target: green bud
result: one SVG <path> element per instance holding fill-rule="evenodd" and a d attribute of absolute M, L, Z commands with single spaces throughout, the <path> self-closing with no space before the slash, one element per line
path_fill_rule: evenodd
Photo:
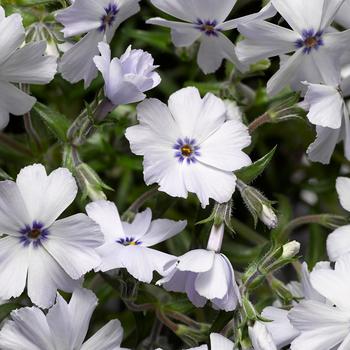
<path fill-rule="evenodd" d="M 208 334 L 210 329 L 210 325 L 201 323 L 199 328 L 197 329 L 188 326 L 183 324 L 178 324 L 177 330 L 175 331 L 176 335 L 180 337 L 188 346 L 198 346 L 198 344 L 203 342 L 207 340 Z"/>

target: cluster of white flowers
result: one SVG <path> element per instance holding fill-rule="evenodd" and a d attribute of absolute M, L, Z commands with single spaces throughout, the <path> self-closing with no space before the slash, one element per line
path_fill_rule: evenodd
<path fill-rule="evenodd" d="M 72 173 L 66 168 L 55 169 L 48 176 L 43 165 L 35 164 L 22 168 L 15 181 L 0 181 L 0 300 L 18 298 L 25 291 L 34 306 L 13 311 L 0 330 L 0 348 L 6 350 L 77 350 L 106 350 L 121 349 L 123 331 L 118 320 L 111 321 L 84 343 L 91 315 L 98 301 L 93 293 L 83 288 L 84 276 L 90 271 L 105 273 L 117 269 L 124 269 L 137 280 L 144 283 L 152 283 L 155 271 L 162 277 L 156 283 L 168 291 L 185 293 L 195 307 L 204 307 L 208 302 L 216 310 L 233 311 L 242 305 L 242 282 L 237 276 L 230 261 L 221 251 L 224 234 L 224 223 L 213 224 L 206 249 L 193 249 L 178 257 L 163 252 L 154 247 L 184 231 L 187 220 L 152 219 L 151 209 L 136 213 L 132 221 L 122 221 L 115 204 L 106 200 L 93 201 L 86 206 L 86 212 L 58 219 L 76 198 L 78 187 Z M 23 91 L 23 84 L 48 84 L 58 72 L 72 84 L 82 80 L 87 88 L 100 71 L 104 80 L 104 93 L 110 109 L 120 105 L 140 102 L 137 107 L 137 124 L 128 128 L 125 135 L 134 154 L 143 157 L 143 171 L 145 184 L 159 184 L 159 190 L 173 197 L 187 198 L 189 193 L 195 194 L 204 209 L 211 199 L 220 204 L 230 202 L 238 182 L 235 172 L 253 163 L 245 150 L 252 143 L 249 130 L 240 117 L 232 114 L 232 106 L 211 92 L 202 97 L 196 87 L 186 87 L 173 93 L 166 104 L 157 99 L 147 99 L 145 93 L 161 83 L 152 54 L 129 47 L 120 58 L 112 57 L 110 44 L 119 25 L 140 10 L 139 0 L 75 0 L 70 6 L 57 12 L 55 19 L 63 25 L 63 36 L 72 40 L 57 64 L 57 57 L 45 56 L 46 42 L 24 44 L 25 32 L 20 14 L 7 16 L 0 6 L 0 129 L 7 126 L 10 114 L 22 115 L 30 111 L 37 100 Z M 149 19 L 147 23 L 170 28 L 173 44 L 178 47 L 187 47 L 199 41 L 198 64 L 205 74 L 217 71 L 225 58 L 230 61 L 242 72 L 249 70 L 249 65 L 265 58 L 280 56 L 280 68 L 267 84 L 268 94 L 275 95 L 286 87 L 302 94 L 304 100 L 300 105 L 308 111 L 308 121 L 317 127 L 317 139 L 306 151 L 312 161 L 329 163 L 336 144 L 343 140 L 346 158 L 350 160 L 350 116 L 349 112 L 350 80 L 346 70 L 350 44 L 350 30 L 341 31 L 331 25 L 335 22 L 349 27 L 349 2 L 344 0 L 271 0 L 260 12 L 236 19 L 226 20 L 236 4 L 235 0 L 150 0 L 155 7 L 182 22 L 156 18 Z M 350 348 L 350 225 L 338 228 L 328 237 L 327 246 L 330 262 L 319 263 L 310 274 L 305 263 L 301 270 L 301 284 L 292 283 L 287 287 L 298 300 L 288 310 L 278 306 L 266 307 L 261 316 L 273 322 L 256 321 L 248 330 L 253 350 L 274 350 L 290 345 L 292 350 L 345 350 Z M 336 186 L 342 206 L 350 212 L 350 179 L 338 178 Z M 211 333 L 211 350 L 233 350 L 238 348 L 232 341 L 217 333 Z M 264 205 L 261 219 L 271 228 L 277 226 L 277 219 L 271 207 Z M 283 250 L 282 258 L 287 259 L 298 254 L 300 244 L 294 242 Z M 235 46 L 223 32 L 237 29 L 245 38 Z M 287 23 L 283 26 L 269 22 L 278 12 Z M 57 291 L 72 293 L 69 304 Z M 78 42 L 71 43 L 76 37 L 84 34 Z M 206 350 L 209 346 L 203 345 L 195 349 Z"/>

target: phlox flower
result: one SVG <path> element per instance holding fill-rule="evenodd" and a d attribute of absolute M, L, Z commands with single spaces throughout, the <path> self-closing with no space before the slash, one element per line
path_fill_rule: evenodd
<path fill-rule="evenodd" d="M 240 293 L 235 278 L 234 271 L 230 262 L 225 255 L 216 252 L 212 250 L 200 249 L 192 250 L 181 256 L 174 263 L 170 263 L 166 266 L 165 277 L 157 282 L 158 285 L 162 285 L 167 291 L 181 292 L 186 293 L 190 301 L 197 307 L 203 307 L 210 300 L 214 308 L 229 311 L 234 310 L 241 300 Z"/>
<path fill-rule="evenodd" d="M 248 330 L 250 338 L 252 342 L 253 348 L 255 350 L 277 350 L 276 346 L 273 341 L 271 336 L 268 331 L 264 323 L 259 321 L 256 321 L 253 327 L 249 327 Z"/>
<path fill-rule="evenodd" d="M 156 99 L 148 99 L 139 104 L 137 108 L 138 125 L 130 127 L 126 130 L 126 137 L 129 141 L 133 153 L 144 156 L 144 178 L 147 185 L 156 183 L 160 185 L 159 190 L 165 192 L 171 196 L 187 198 L 188 192 L 195 192 L 204 208 L 209 202 L 210 197 L 221 203 L 229 201 L 235 189 L 236 177 L 232 172 L 251 163 L 250 158 L 241 150 L 250 144 L 251 139 L 246 126 L 239 120 L 227 120 L 227 110 L 223 101 L 210 93 L 202 99 L 197 88 L 189 87 L 180 90 L 171 95 L 168 102 L 168 106 Z"/>
<path fill-rule="evenodd" d="M 307 1 L 301 0 L 288 1 L 284 0 L 271 0 L 273 5 L 286 21 L 291 29 L 283 27 L 264 21 L 256 21 L 246 24 L 238 24 L 238 30 L 247 38 L 237 44 L 237 55 L 243 62 L 253 63 L 265 58 L 292 53 L 291 57 L 286 55 L 286 61 L 281 63 L 279 71 L 272 76 L 267 85 L 268 94 L 274 95 L 287 86 L 297 91 L 303 90 L 304 86 L 300 82 L 305 81 L 317 84 L 339 79 L 341 66 L 341 57 L 348 47 L 350 38 L 350 31 L 339 32 L 328 29 L 344 0 L 311 0 Z"/>
<path fill-rule="evenodd" d="M 329 235 L 327 239 L 327 250 L 330 261 L 335 261 L 345 254 L 350 253 L 350 225 L 346 225 L 338 228 Z M 350 179 L 345 177 L 338 177 L 336 181 L 336 190 L 338 194 L 339 199 L 342 206 L 345 210 L 350 211 Z"/>
<path fill-rule="evenodd" d="M 313 287 L 323 296 L 327 299 L 326 303 L 313 300 L 308 300 L 302 301 L 291 310 L 288 316 L 294 328 L 300 332 L 299 336 L 291 343 L 291 350 L 344 350 L 349 348 L 350 344 L 350 303 L 349 299 L 350 291 L 350 255 L 346 254 L 337 260 L 335 264 L 334 270 L 330 268 L 326 269 L 318 269 L 311 272 L 310 279 Z"/>
<path fill-rule="evenodd" d="M 27 294 L 32 302 L 43 308 L 49 307 L 54 303 L 57 289 L 71 293 L 80 283 L 79 279 L 87 272 L 100 264 L 100 259 L 95 249 L 103 243 L 103 237 L 98 226 L 86 214 L 77 214 L 63 219 L 57 220 L 60 215 L 73 201 L 77 193 L 77 185 L 71 173 L 65 168 L 56 169 L 48 176 L 43 165 L 36 164 L 22 169 L 15 182 L 11 181 L 0 181 L 0 232 L 3 236 L 0 240 L 0 299 L 7 299 L 20 296 L 27 284 Z"/>
<path fill-rule="evenodd" d="M 159 84 L 161 80 L 159 74 L 153 71 L 158 67 L 154 65 L 154 59 L 149 53 L 142 50 L 132 50 L 130 45 L 120 59 L 114 57 L 111 61 L 111 51 L 108 44 L 102 42 L 97 45 L 102 56 L 95 56 L 94 61 L 99 71 L 101 72 L 105 82 L 105 88 L 104 86 L 105 95 L 115 106 L 123 104 L 127 104 L 141 101 L 147 96 L 143 93 L 153 88 Z"/>
<path fill-rule="evenodd" d="M 30 111 L 37 100 L 12 84 L 37 84 L 41 85 L 49 83 L 55 75 L 57 66 L 55 57 L 48 56 L 44 56 L 47 42 L 43 41 L 32 43 L 22 46 L 25 38 L 25 31 L 22 22 L 22 18 L 19 14 L 15 14 L 5 17 L 4 9 L 0 5 L 0 130 L 7 126 L 9 119 L 9 114 L 18 115 L 22 115 Z"/>
<path fill-rule="evenodd" d="M 110 321 L 96 333 L 85 342 L 84 342 L 89 326 L 91 316 L 98 303 L 96 296 L 90 291 L 85 289 L 76 289 L 72 295 L 69 303 L 66 302 L 61 295 L 57 293 L 56 303 L 46 314 L 37 307 L 25 307 L 11 312 L 11 316 L 12 320 L 6 320 L 0 332 L 0 346 L 2 350 L 109 350 L 128 350 L 120 347 L 123 337 L 123 330 L 120 323 L 117 319 Z"/>
<path fill-rule="evenodd" d="M 267 307 L 263 310 L 262 315 L 264 318 L 272 321 L 264 323 L 267 331 L 277 349 L 280 349 L 290 344 L 300 333 L 291 323 L 288 317 L 290 310 L 283 309 L 281 304 L 279 307 L 275 306 Z M 321 303 L 325 303 L 326 299 L 315 290 L 311 284 L 309 271 L 306 263 L 303 263 L 299 282 L 294 281 L 288 284 L 287 287 L 294 297 L 306 300 L 312 300 Z M 318 263 L 313 270 L 325 269 L 329 269 L 329 263 Z M 260 331 L 264 334 L 264 331 L 259 324 Z M 293 306 L 297 306 L 297 303 L 293 301 Z"/>
<path fill-rule="evenodd" d="M 107 201 L 96 201 L 87 205 L 86 210 L 90 218 L 100 225 L 102 231 L 105 237 L 105 244 L 97 249 L 102 261 L 97 270 L 105 272 L 117 268 L 126 268 L 131 275 L 140 281 L 150 283 L 153 277 L 153 270 L 161 274 L 164 273 L 164 266 L 175 259 L 175 257 L 152 248 L 151 247 L 174 236 L 183 230 L 188 222 L 184 221 L 175 221 L 164 219 L 157 219 L 152 221 L 152 214 L 150 208 L 136 215 L 132 223 L 121 222 L 118 211 L 114 203 Z"/>
<path fill-rule="evenodd" d="M 122 22 L 136 13 L 140 10 L 139 0 L 76 0 L 68 8 L 58 11 L 55 19 L 64 26 L 63 33 L 65 38 L 73 37 L 82 34 L 87 33 L 83 38 L 67 51 L 63 55 L 59 65 L 59 70 L 62 74 L 63 78 L 72 83 L 84 80 L 85 87 L 88 87 L 97 75 L 97 69 L 93 61 L 94 56 L 98 55 L 98 43 L 102 41 L 110 43 L 114 35 L 116 30 Z"/>
<path fill-rule="evenodd" d="M 176 47 L 188 47 L 198 40 L 200 43 L 197 61 L 199 66 L 205 74 L 212 73 L 219 69 L 222 63 L 223 59 L 227 59 L 234 63 L 240 70 L 244 70 L 245 66 L 241 64 L 237 58 L 234 45 L 222 32 L 237 28 L 238 23 L 249 23 L 250 21 L 272 17 L 276 13 L 271 3 L 262 9 L 261 12 L 233 20 L 225 21 L 235 5 L 237 0 L 221 0 L 219 4 L 211 0 L 151 0 L 153 5 L 168 14 L 183 21 L 184 22 L 170 21 L 159 17 L 149 19 L 147 23 L 163 26 L 171 29 L 172 41 Z"/>
<path fill-rule="evenodd" d="M 230 340 L 220 334 L 216 333 L 211 333 L 210 336 L 210 349 L 213 350 L 234 350 L 236 349 L 234 343 Z M 208 346 L 206 345 L 200 345 L 202 346 L 186 349 L 189 350 L 208 350 Z M 163 350 L 161 349 L 155 349 L 158 350 Z"/>

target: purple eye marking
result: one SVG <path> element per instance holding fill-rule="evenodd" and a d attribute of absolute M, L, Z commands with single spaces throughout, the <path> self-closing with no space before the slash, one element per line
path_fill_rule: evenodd
<path fill-rule="evenodd" d="M 308 30 L 304 30 L 302 33 L 302 38 L 297 40 L 294 45 L 298 48 L 303 48 L 303 53 L 306 54 L 310 54 L 311 50 L 313 49 L 317 50 L 319 47 L 324 45 L 324 42 L 322 37 L 323 33 L 324 32 L 320 31 L 316 32 L 312 29 Z"/>
<path fill-rule="evenodd" d="M 126 246 L 130 246 L 141 245 L 142 243 L 142 242 L 131 237 L 127 237 L 124 239 L 125 238 L 121 238 L 117 240 L 116 239 L 116 243 L 122 244 L 122 245 Z"/>
<path fill-rule="evenodd" d="M 43 241 L 47 239 L 49 235 L 49 231 L 42 223 L 37 221 L 33 221 L 32 225 L 27 225 L 18 232 L 23 236 L 20 237 L 20 241 L 24 246 L 28 246 L 32 243 L 35 248 L 41 245 Z"/>
<path fill-rule="evenodd" d="M 101 32 L 106 31 L 107 27 L 112 26 L 114 21 L 115 21 L 117 13 L 119 12 L 119 10 L 116 4 L 112 3 L 110 3 L 105 9 L 106 14 L 101 17 L 101 25 L 99 28 L 99 29 Z"/>
<path fill-rule="evenodd" d="M 184 163 L 185 159 L 188 164 L 194 163 L 197 161 L 197 157 L 201 155 L 199 151 L 201 147 L 197 145 L 195 139 L 191 139 L 187 137 L 183 138 L 185 139 L 178 139 L 176 143 L 173 147 L 175 151 L 175 158 L 177 158 L 180 163 Z"/>
<path fill-rule="evenodd" d="M 218 36 L 218 31 L 219 31 L 216 27 L 218 23 L 216 20 L 210 21 L 212 20 L 204 20 L 198 19 L 196 24 L 196 28 L 200 30 L 200 31 L 204 33 L 208 36 Z"/>

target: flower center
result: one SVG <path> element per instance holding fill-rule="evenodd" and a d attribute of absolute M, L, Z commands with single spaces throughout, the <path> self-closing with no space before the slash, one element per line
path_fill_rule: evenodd
<path fill-rule="evenodd" d="M 324 45 L 323 39 L 322 37 L 323 33 L 319 31 L 320 32 L 316 32 L 312 29 L 308 30 L 304 30 L 302 33 L 302 38 L 297 40 L 295 44 L 297 48 L 303 48 L 303 53 L 305 54 L 309 54 L 312 50 L 313 49 L 317 50 L 319 47 Z"/>
<path fill-rule="evenodd" d="M 184 160 L 186 160 L 188 164 L 197 162 L 197 157 L 201 156 L 200 155 L 200 151 L 199 153 L 200 146 L 196 144 L 196 140 L 186 137 L 183 139 L 178 139 L 176 143 L 173 147 L 175 151 L 175 159 L 176 157 L 181 164 Z"/>
<path fill-rule="evenodd" d="M 101 21 L 100 31 L 105 31 L 107 27 L 108 26 L 112 26 L 112 25 L 115 20 L 117 14 L 119 10 L 118 9 L 116 4 L 112 3 L 105 8 L 105 10 L 106 14 L 102 16 Z"/>
<path fill-rule="evenodd" d="M 207 36 L 217 36 L 217 34 L 218 30 L 216 29 L 217 23 L 217 21 L 216 20 L 212 21 L 208 20 L 202 20 L 198 19 L 197 22 L 197 27 L 200 31 L 204 32 Z"/>
<path fill-rule="evenodd" d="M 126 237 L 125 239 L 123 238 L 118 239 L 116 242 L 125 246 L 132 246 L 141 245 L 142 243 L 142 242 L 131 237 Z"/>
<path fill-rule="evenodd" d="M 41 246 L 42 241 L 46 240 L 49 234 L 49 230 L 44 227 L 44 224 L 38 221 L 33 221 L 32 225 L 27 225 L 18 232 L 21 234 L 20 241 L 25 245 L 23 246 L 28 246 L 32 243 L 34 247 L 38 247 L 40 244 Z"/>

